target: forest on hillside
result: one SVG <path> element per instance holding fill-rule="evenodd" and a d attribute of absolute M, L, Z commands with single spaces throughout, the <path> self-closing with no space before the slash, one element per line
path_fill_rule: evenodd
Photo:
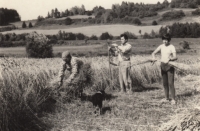
<path fill-rule="evenodd" d="M 1 8 L 0 9 L 0 26 L 10 24 L 8 23 L 13 22 L 20 21 L 21 19 L 17 11 L 13 9 Z"/>

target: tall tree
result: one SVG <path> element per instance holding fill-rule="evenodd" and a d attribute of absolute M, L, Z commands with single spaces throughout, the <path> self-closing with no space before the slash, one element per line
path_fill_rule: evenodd
<path fill-rule="evenodd" d="M 58 10 L 59 9 L 55 8 L 54 17 L 57 18 L 58 16 Z"/>
<path fill-rule="evenodd" d="M 67 17 L 70 13 L 68 9 L 65 10 L 65 14 Z"/>
<path fill-rule="evenodd" d="M 51 17 L 49 12 L 48 11 L 47 18 L 50 18 Z"/>
<path fill-rule="evenodd" d="M 54 16 L 54 9 L 52 9 L 51 14 L 52 19 Z"/>
<path fill-rule="evenodd" d="M 26 28 L 27 26 L 25 22 L 22 23 L 22 28 Z"/>
<path fill-rule="evenodd" d="M 17 11 L 12 9 L 6 9 L 8 8 L 3 9 L 5 8 L 0 8 L 0 25 L 5 25 L 11 22 L 13 22 L 20 21 L 20 17 Z"/>
<path fill-rule="evenodd" d="M 29 22 L 29 28 L 32 28 L 33 26 L 31 22 Z"/>

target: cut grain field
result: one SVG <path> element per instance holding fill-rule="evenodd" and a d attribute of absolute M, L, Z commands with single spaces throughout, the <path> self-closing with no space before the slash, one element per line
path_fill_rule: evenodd
<path fill-rule="evenodd" d="M 47 59 L 8 58 L 1 58 L 1 68 L 2 74 L 0 84 L 1 84 L 0 97 L 1 106 L 0 111 L 0 125 L 0 130 L 6 131 L 11 130 L 15 131 L 24 130 L 31 130 L 44 131 L 42 130 L 55 131 L 59 130 L 66 131 L 75 131 L 79 130 L 88 131 L 88 130 L 95 131 L 164 131 L 167 122 L 170 128 L 170 122 L 172 117 L 175 116 L 187 114 L 192 110 L 199 111 L 200 88 L 199 79 L 199 57 L 188 57 L 178 61 L 196 68 L 187 71 L 188 75 L 185 75 L 177 71 L 175 77 L 175 85 L 177 93 L 177 105 L 172 105 L 170 103 L 163 103 L 160 101 L 164 96 L 164 92 L 162 87 L 159 63 L 157 63 L 153 66 L 149 63 L 142 65 L 131 67 L 131 78 L 133 82 L 133 89 L 137 89 L 131 94 L 118 94 L 119 86 L 117 67 L 112 67 L 112 71 L 114 77 L 113 81 L 114 89 L 109 86 L 110 81 L 109 74 L 108 61 L 107 57 L 80 58 L 86 63 L 90 63 L 94 73 L 92 77 L 94 77 L 93 86 L 89 86 L 84 89 L 84 95 L 82 99 L 71 99 L 71 101 L 65 102 L 63 96 L 59 96 L 56 102 L 48 99 L 45 97 L 48 93 L 48 89 L 54 88 L 48 84 L 53 80 L 56 80 L 61 61 L 59 58 Z M 106 94 L 105 100 L 103 106 L 103 115 L 100 116 L 93 114 L 94 108 L 88 98 L 94 93 L 94 91 L 100 81 L 100 87 L 105 88 Z M 131 63 L 139 63 L 148 59 L 150 59 L 150 56 L 131 56 Z M 199 124 L 192 123 L 191 126 L 198 131 L 200 128 Z M 178 128 L 179 120 L 172 123 L 174 125 Z M 69 75 L 67 71 L 65 75 Z M 200 116 L 196 113 L 196 117 Z M 20 114 L 27 114 L 23 116 Z M 196 75 L 193 74 L 195 71 Z"/>

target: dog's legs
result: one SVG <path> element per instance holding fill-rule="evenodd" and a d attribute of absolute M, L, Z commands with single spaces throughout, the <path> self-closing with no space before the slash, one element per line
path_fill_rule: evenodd
<path fill-rule="evenodd" d="M 96 106 L 95 105 L 94 115 L 97 116 L 99 115 L 99 111 L 97 110 L 100 109 Z"/>
<path fill-rule="evenodd" d="M 99 114 L 102 115 L 102 108 L 103 107 L 99 108 Z"/>

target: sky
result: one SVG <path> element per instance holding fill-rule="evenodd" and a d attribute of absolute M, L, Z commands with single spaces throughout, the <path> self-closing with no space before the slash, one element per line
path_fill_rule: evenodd
<path fill-rule="evenodd" d="M 46 17 L 49 10 L 49 12 L 53 9 L 57 8 L 59 12 L 60 11 L 65 11 L 66 9 L 70 9 L 75 6 L 77 6 L 81 7 L 81 5 L 84 5 L 86 10 L 90 10 L 94 8 L 93 7 L 97 6 L 101 6 L 107 9 L 110 9 L 112 6 L 112 4 L 121 4 L 122 1 L 132 2 L 136 3 L 140 3 L 141 2 L 147 4 L 154 4 L 158 2 L 162 2 L 165 0 L 0 0 L 0 8 L 14 9 L 17 10 L 17 11 L 21 17 L 21 20 L 29 20 L 36 19 L 39 15 L 45 17 Z M 169 2 L 172 0 L 168 0 Z"/>

